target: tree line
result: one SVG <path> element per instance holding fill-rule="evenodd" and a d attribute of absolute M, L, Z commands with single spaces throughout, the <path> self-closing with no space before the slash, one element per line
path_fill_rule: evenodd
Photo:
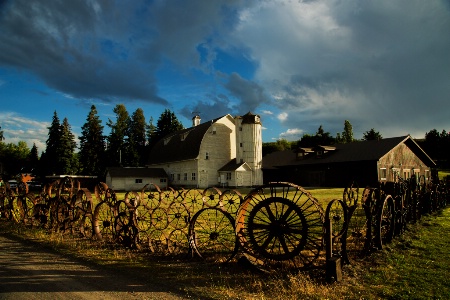
<path fill-rule="evenodd" d="M 46 148 L 39 158 L 38 149 L 34 143 L 30 150 L 24 141 L 20 141 L 16 144 L 3 142 L 4 135 L 0 125 L 0 161 L 4 177 L 11 178 L 22 172 L 31 172 L 39 177 L 43 177 L 49 175 L 74 174 L 98 176 L 104 178 L 107 167 L 138 167 L 146 164 L 150 150 L 155 143 L 165 136 L 176 131 L 184 129 L 174 113 L 168 109 L 163 112 L 155 124 L 152 116 L 147 124 L 142 108 L 138 108 L 130 116 L 124 104 L 117 104 L 113 110 L 115 119 L 108 119 L 106 125 L 110 130 L 109 135 L 104 135 L 104 127 L 96 108 L 93 104 L 81 129 L 78 147 L 67 117 L 61 122 L 55 110 L 46 141 Z M 281 138 L 275 142 L 263 143 L 263 156 L 275 151 L 334 144 L 356 142 L 361 141 L 354 138 L 352 124 L 345 119 L 343 131 L 333 136 L 320 125 L 315 135 L 305 134 L 297 141 L 291 142 Z M 436 161 L 439 168 L 450 168 L 450 134 L 445 131 L 439 132 L 435 128 L 425 134 L 425 138 L 416 141 L 432 159 Z M 383 139 L 380 133 L 373 128 L 363 134 L 363 141 Z"/>
<path fill-rule="evenodd" d="M 266 155 L 272 152 L 300 148 L 311 148 L 320 145 L 325 146 L 355 142 L 360 140 L 355 139 L 353 135 L 353 128 L 349 120 L 344 120 L 344 129 L 341 133 L 337 132 L 336 137 L 332 136 L 330 132 L 325 131 L 321 124 L 315 134 L 305 134 L 297 141 L 290 142 L 284 139 L 277 140 L 276 142 L 263 143 L 263 155 Z M 377 140 L 382 139 L 382 135 L 373 128 L 363 133 L 362 141 Z"/>
<path fill-rule="evenodd" d="M 130 116 L 124 104 L 119 104 L 114 107 L 115 118 L 107 120 L 106 125 L 110 130 L 109 135 L 104 135 L 104 127 L 94 104 L 92 105 L 85 122 L 81 128 L 81 133 L 78 146 L 67 117 L 61 122 L 56 110 L 53 115 L 51 124 L 48 128 L 48 137 L 46 141 L 46 148 L 39 157 L 36 144 L 30 150 L 24 141 L 20 141 L 17 145 L 3 142 L 3 133 L 0 126 L 0 163 L 3 163 L 3 173 L 6 177 L 11 178 L 23 172 L 30 173 L 42 178 L 48 175 L 61 175 L 65 174 L 97 176 L 104 179 L 107 167 L 133 167 L 144 166 L 148 159 L 148 154 L 152 146 L 163 137 L 173 132 L 183 129 L 183 126 L 174 113 L 168 109 L 161 114 L 155 126 L 152 116 L 147 124 L 142 108 L 138 108 Z"/>

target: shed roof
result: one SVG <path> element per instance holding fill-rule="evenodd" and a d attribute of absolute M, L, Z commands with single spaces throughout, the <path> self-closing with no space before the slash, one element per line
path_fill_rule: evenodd
<path fill-rule="evenodd" d="M 370 141 L 362 141 L 344 144 L 335 144 L 335 150 L 320 158 L 316 158 L 313 154 L 300 160 L 297 160 L 296 150 L 288 150 L 275 152 L 267 155 L 263 158 L 263 169 L 270 169 L 291 165 L 307 165 L 329 163 L 354 162 L 359 161 L 376 161 L 386 154 L 399 144 L 404 143 L 428 166 L 435 166 L 435 162 L 428 156 L 412 138 L 409 136 L 403 136 Z"/>
<path fill-rule="evenodd" d="M 168 177 L 166 173 L 163 168 L 156 168 L 122 167 L 112 167 L 107 169 L 107 171 L 111 177 L 132 177 L 137 178 L 135 177 L 150 178 L 164 178 Z"/>

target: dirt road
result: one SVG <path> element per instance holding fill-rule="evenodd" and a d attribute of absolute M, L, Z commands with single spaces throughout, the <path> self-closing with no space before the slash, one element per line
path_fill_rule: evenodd
<path fill-rule="evenodd" d="M 37 243 L 22 241 L 6 234 L 0 233 L 0 299 L 12 299 L 16 300 L 27 299 L 145 299 L 180 299 L 184 297 L 176 294 L 176 288 L 170 285 L 152 284 L 152 280 L 120 272 L 106 271 L 101 268 L 79 261 L 74 258 L 64 256 L 41 246 Z"/>

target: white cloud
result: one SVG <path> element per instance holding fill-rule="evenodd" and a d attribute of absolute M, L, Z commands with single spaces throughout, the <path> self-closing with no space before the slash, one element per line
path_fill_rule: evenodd
<path fill-rule="evenodd" d="M 289 141 L 295 141 L 301 139 L 302 136 L 304 132 L 302 129 L 296 128 L 292 128 L 294 129 L 288 129 L 287 131 L 280 134 L 280 138 L 285 139 Z"/>
<path fill-rule="evenodd" d="M 285 112 L 281 112 L 283 113 L 278 114 L 277 118 L 282 122 L 287 120 L 288 116 L 289 115 Z"/>
<path fill-rule="evenodd" d="M 2 142 L 16 144 L 20 141 L 25 141 L 30 149 L 35 143 L 38 148 L 39 153 L 40 152 L 44 151 L 46 147 L 45 142 L 48 137 L 48 128 L 51 124 L 48 122 L 42 122 L 22 117 L 19 114 L 7 112 L 5 113 L 0 113 L 0 118 L 2 121 L 0 125 L 4 133 L 5 140 Z"/>

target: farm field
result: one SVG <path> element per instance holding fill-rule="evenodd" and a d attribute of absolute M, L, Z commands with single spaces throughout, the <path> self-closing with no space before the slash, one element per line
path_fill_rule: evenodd
<path fill-rule="evenodd" d="M 448 248 L 450 241 L 450 209 L 446 208 L 438 213 L 424 217 L 416 224 L 410 224 L 404 234 L 396 238 L 382 250 L 372 253 L 370 256 L 343 267 L 343 282 L 331 284 L 325 284 L 323 268 L 315 268 L 302 272 L 291 273 L 277 272 L 268 274 L 255 271 L 249 266 L 236 259 L 227 264 L 207 263 L 191 258 L 185 252 L 174 255 L 156 255 L 145 250 L 132 250 L 117 246 L 106 246 L 83 239 L 67 239 L 60 233 L 50 233 L 36 229 L 32 229 L 16 224 L 1 222 L 1 230 L 22 239 L 32 240 L 50 247 L 60 252 L 78 259 L 89 261 L 107 268 L 111 272 L 129 272 L 147 277 L 154 282 L 165 286 L 169 281 L 179 294 L 187 298 L 234 299 L 383 299 L 450 299 L 450 283 L 447 275 L 450 271 L 450 252 Z M 342 198 L 343 189 L 307 189 L 318 201 L 324 210 L 329 200 Z M 125 198 L 125 193 L 117 193 L 117 199 Z M 242 191 L 242 195 L 246 195 L 246 191 Z"/>

